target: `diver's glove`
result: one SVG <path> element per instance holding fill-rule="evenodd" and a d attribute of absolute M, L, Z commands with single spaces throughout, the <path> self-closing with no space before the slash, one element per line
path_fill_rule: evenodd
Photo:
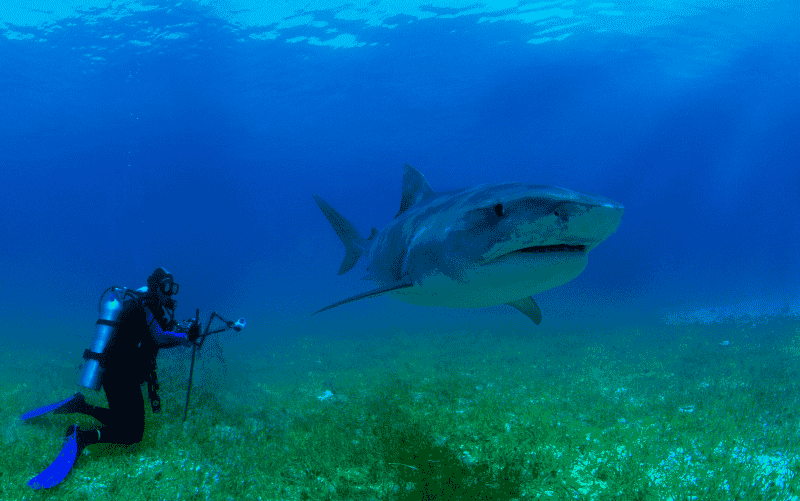
<path fill-rule="evenodd" d="M 190 327 L 187 333 L 187 338 L 190 343 L 194 343 L 200 336 L 200 322 L 194 322 Z"/>

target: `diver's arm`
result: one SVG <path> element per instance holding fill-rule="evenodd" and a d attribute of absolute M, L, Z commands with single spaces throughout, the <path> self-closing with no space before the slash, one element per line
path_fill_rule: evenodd
<path fill-rule="evenodd" d="M 156 342 L 159 348 L 169 348 L 177 346 L 190 346 L 187 334 L 163 330 L 155 319 L 153 313 L 149 308 L 145 307 L 150 335 Z"/>

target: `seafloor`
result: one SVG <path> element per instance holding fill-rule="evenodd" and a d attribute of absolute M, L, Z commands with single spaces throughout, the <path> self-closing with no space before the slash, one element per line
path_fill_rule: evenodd
<path fill-rule="evenodd" d="M 234 355 L 217 345 L 201 354 L 188 421 L 182 421 L 189 357 L 176 349 L 159 358 L 164 412 L 156 416 L 148 412 L 144 442 L 134 447 L 90 446 L 63 483 L 45 493 L 33 491 L 25 483 L 57 456 L 65 427 L 75 421 L 91 426 L 92 419 L 52 415 L 21 424 L 17 417 L 23 412 L 74 393 L 78 360 L 61 352 L 10 345 L 1 346 L 0 411 L 3 428 L 0 461 L 0 501 L 52 499 L 78 500 L 453 500 L 559 499 L 612 500 L 800 500 L 800 319 L 780 318 L 756 324 L 738 322 L 685 326 L 614 327 L 614 332 L 586 329 L 556 334 L 507 337 L 498 331 L 409 332 L 387 328 L 369 340 L 324 341 L 324 337 L 303 339 L 294 349 L 264 354 L 250 348 Z M 85 392 L 90 402 L 103 403 L 102 393 Z"/>

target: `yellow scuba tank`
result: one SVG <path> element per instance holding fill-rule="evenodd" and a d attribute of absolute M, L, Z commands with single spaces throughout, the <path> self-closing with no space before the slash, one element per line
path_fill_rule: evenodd
<path fill-rule="evenodd" d="M 102 375 L 104 371 L 105 352 L 117 331 L 117 321 L 122 310 L 124 301 L 129 298 L 137 298 L 147 291 L 147 287 L 143 287 L 135 291 L 124 287 L 112 286 L 102 294 L 99 304 L 99 318 L 96 323 L 95 336 L 90 349 L 85 350 L 83 356 L 85 361 L 83 373 L 80 379 L 80 385 L 95 391 L 100 389 L 102 382 Z"/>

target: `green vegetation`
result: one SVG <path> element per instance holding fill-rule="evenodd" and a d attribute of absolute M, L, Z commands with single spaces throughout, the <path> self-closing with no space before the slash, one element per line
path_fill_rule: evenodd
<path fill-rule="evenodd" d="M 50 416 L 26 425 L 17 421 L 20 412 L 71 393 L 74 376 L 64 367 L 41 373 L 7 373 L 0 391 L 3 451 L 0 457 L 0 500 L 64 499 L 69 500 L 385 500 L 389 501 L 553 499 L 606 500 L 800 500 L 800 329 L 795 321 L 736 330 L 737 326 L 673 327 L 622 331 L 590 340 L 577 336 L 507 339 L 486 333 L 435 335 L 392 334 L 378 346 L 356 346 L 337 357 L 335 341 L 314 354 L 298 355 L 267 370 L 245 370 L 226 377 L 237 384 L 197 385 L 188 423 L 181 423 L 186 360 L 177 356 L 161 361 L 163 415 L 148 415 L 145 440 L 136 447 L 91 446 L 61 486 L 46 492 L 34 492 L 24 484 L 55 457 L 70 416 Z M 738 341 L 720 345 L 730 335 Z M 758 337 L 766 328 L 775 335 Z M 335 394 L 319 400 L 329 388 Z"/>

